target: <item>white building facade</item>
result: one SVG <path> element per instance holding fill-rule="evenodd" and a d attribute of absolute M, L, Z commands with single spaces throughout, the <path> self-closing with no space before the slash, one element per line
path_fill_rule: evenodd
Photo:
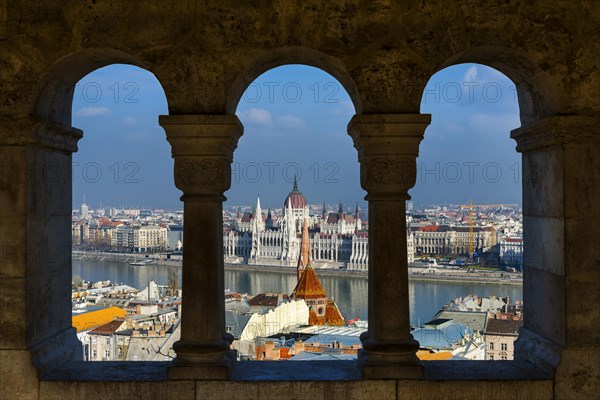
<path fill-rule="evenodd" d="M 344 212 L 341 203 L 337 212 L 328 213 L 324 204 L 321 216 L 309 216 L 309 204 L 298 188 L 297 182 L 294 182 L 293 189 L 284 201 L 283 216 L 276 220 L 269 209 L 266 216 L 262 214 L 259 198 L 252 213 L 237 214 L 232 228 L 225 230 L 223 240 L 225 262 L 271 265 L 296 266 L 299 258 L 302 224 L 305 218 L 309 221 L 310 249 L 312 259 L 314 263 L 334 268 L 346 268 L 352 270 L 368 270 L 368 233 L 366 222 L 362 220 L 357 205 L 354 213 Z M 414 235 L 410 234 L 408 238 L 408 263 L 414 262 Z"/>
<path fill-rule="evenodd" d="M 499 256 L 501 264 L 511 267 L 516 267 L 521 268 L 523 261 L 523 237 L 505 237 L 500 241 L 499 246 Z"/>

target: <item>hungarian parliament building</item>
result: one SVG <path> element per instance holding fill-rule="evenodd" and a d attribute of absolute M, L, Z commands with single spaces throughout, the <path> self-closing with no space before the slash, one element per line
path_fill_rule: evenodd
<path fill-rule="evenodd" d="M 327 213 L 325 204 L 320 215 L 309 215 L 309 206 L 303 194 L 299 190 L 295 180 L 293 188 L 283 203 L 283 215 L 274 220 L 270 208 L 265 216 L 262 211 L 259 198 L 252 213 L 238 213 L 230 225 L 224 228 L 224 247 L 225 263 L 242 263 L 264 265 L 296 266 L 299 258 L 303 223 L 305 219 L 309 221 L 310 255 L 314 264 L 331 268 L 345 268 L 351 270 L 368 270 L 368 223 L 361 219 L 357 205 L 354 213 L 344 212 L 341 203 L 337 212 Z M 414 261 L 413 234 L 409 234 L 409 263 Z"/>

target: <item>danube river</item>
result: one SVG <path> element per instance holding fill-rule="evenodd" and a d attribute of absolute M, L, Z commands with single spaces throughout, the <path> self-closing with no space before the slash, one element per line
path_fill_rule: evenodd
<path fill-rule="evenodd" d="M 409 293 L 411 320 L 416 326 L 426 322 L 445 304 L 456 297 L 471 294 L 482 296 L 510 296 L 511 300 L 522 300 L 522 286 L 455 282 L 416 281 L 412 280 L 409 283 Z M 181 285 L 181 267 L 173 267 L 157 265 L 140 266 L 132 266 L 127 263 L 110 261 L 93 261 L 73 259 L 73 273 L 88 281 L 109 280 L 113 283 L 122 283 L 140 289 L 146 287 L 149 280 L 153 280 L 160 284 L 167 284 L 169 268 L 176 268 L 179 274 L 179 280 Z M 337 275 L 339 276 L 321 276 L 320 279 L 329 296 L 334 298 L 345 319 L 356 318 L 367 320 L 367 279 L 363 277 Z M 255 294 L 271 291 L 276 292 L 291 293 L 296 283 L 296 274 L 272 272 L 225 270 L 225 288 L 237 292 Z"/>

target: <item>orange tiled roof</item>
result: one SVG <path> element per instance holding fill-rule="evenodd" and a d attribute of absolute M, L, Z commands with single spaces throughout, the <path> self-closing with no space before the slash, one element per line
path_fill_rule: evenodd
<path fill-rule="evenodd" d="M 124 319 L 116 319 L 112 321 L 111 321 L 96 328 L 88 333 L 92 334 L 111 335 L 121 327 L 125 321 Z"/>
<path fill-rule="evenodd" d="M 89 312 L 79 315 L 72 316 L 72 325 L 76 328 L 78 333 L 80 332 L 89 330 L 105 324 L 112 321 L 117 318 L 122 318 L 126 315 L 126 311 L 118 307 L 110 307 L 108 308 Z"/>
<path fill-rule="evenodd" d="M 328 300 L 326 304 L 325 321 L 325 325 L 338 326 L 342 326 L 346 324 L 337 306 L 333 300 Z"/>
<path fill-rule="evenodd" d="M 324 325 L 325 323 L 325 317 L 318 317 L 316 311 L 311 307 L 309 310 L 309 317 L 308 324 L 311 325 Z"/>
<path fill-rule="evenodd" d="M 418 350 L 417 353 L 417 357 L 421 360 L 427 360 L 425 361 L 434 360 L 448 360 L 453 358 L 452 354 L 451 353 L 446 351 L 438 352 L 431 352 L 428 350 Z"/>
<path fill-rule="evenodd" d="M 309 260 L 305 269 L 292 294 L 294 298 L 303 299 L 309 299 L 326 298 L 327 295 L 314 269 L 310 260 Z"/>

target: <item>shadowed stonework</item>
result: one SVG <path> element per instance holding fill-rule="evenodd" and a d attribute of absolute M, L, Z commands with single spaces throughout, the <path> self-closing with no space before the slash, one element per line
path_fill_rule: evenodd
<path fill-rule="evenodd" d="M 599 1 L 447 1 L 205 1 L 149 2 L 0 0 L 0 355 L 0 399 L 156 398 L 175 399 L 234 398 L 263 399 L 278 398 L 352 399 L 447 398 L 492 399 L 585 399 L 599 397 L 600 255 L 600 134 Z M 232 155 L 244 130 L 234 113 L 243 92 L 254 79 L 271 68 L 290 63 L 310 65 L 328 72 L 345 87 L 357 112 L 348 127 L 361 166 L 361 183 L 369 203 L 369 330 L 361 338 L 363 350 L 358 363 L 322 365 L 305 361 L 292 365 L 252 364 L 242 372 L 230 354 L 231 337 L 224 328 L 222 202 L 230 184 Z M 435 71 L 464 62 L 482 63 L 503 73 L 516 84 L 522 125 L 511 133 L 523 160 L 524 282 L 525 324 L 516 343 L 514 362 L 492 363 L 418 362 L 418 346 L 409 329 L 406 240 L 398 240 L 391 232 L 405 231 L 405 202 L 415 181 L 416 157 L 431 116 L 419 113 L 424 87 Z M 182 192 L 186 219 L 184 241 L 182 334 L 174 349 L 178 356 L 172 364 L 80 363 L 81 345 L 76 338 L 69 305 L 71 274 L 71 156 L 84 133 L 70 124 L 74 84 L 93 70 L 114 63 L 133 64 L 154 73 L 164 89 L 170 114 L 159 118 L 175 160 L 175 183 Z M 43 171 L 50 165 L 61 179 L 49 180 Z M 57 242 L 65 250 L 55 255 Z"/>

